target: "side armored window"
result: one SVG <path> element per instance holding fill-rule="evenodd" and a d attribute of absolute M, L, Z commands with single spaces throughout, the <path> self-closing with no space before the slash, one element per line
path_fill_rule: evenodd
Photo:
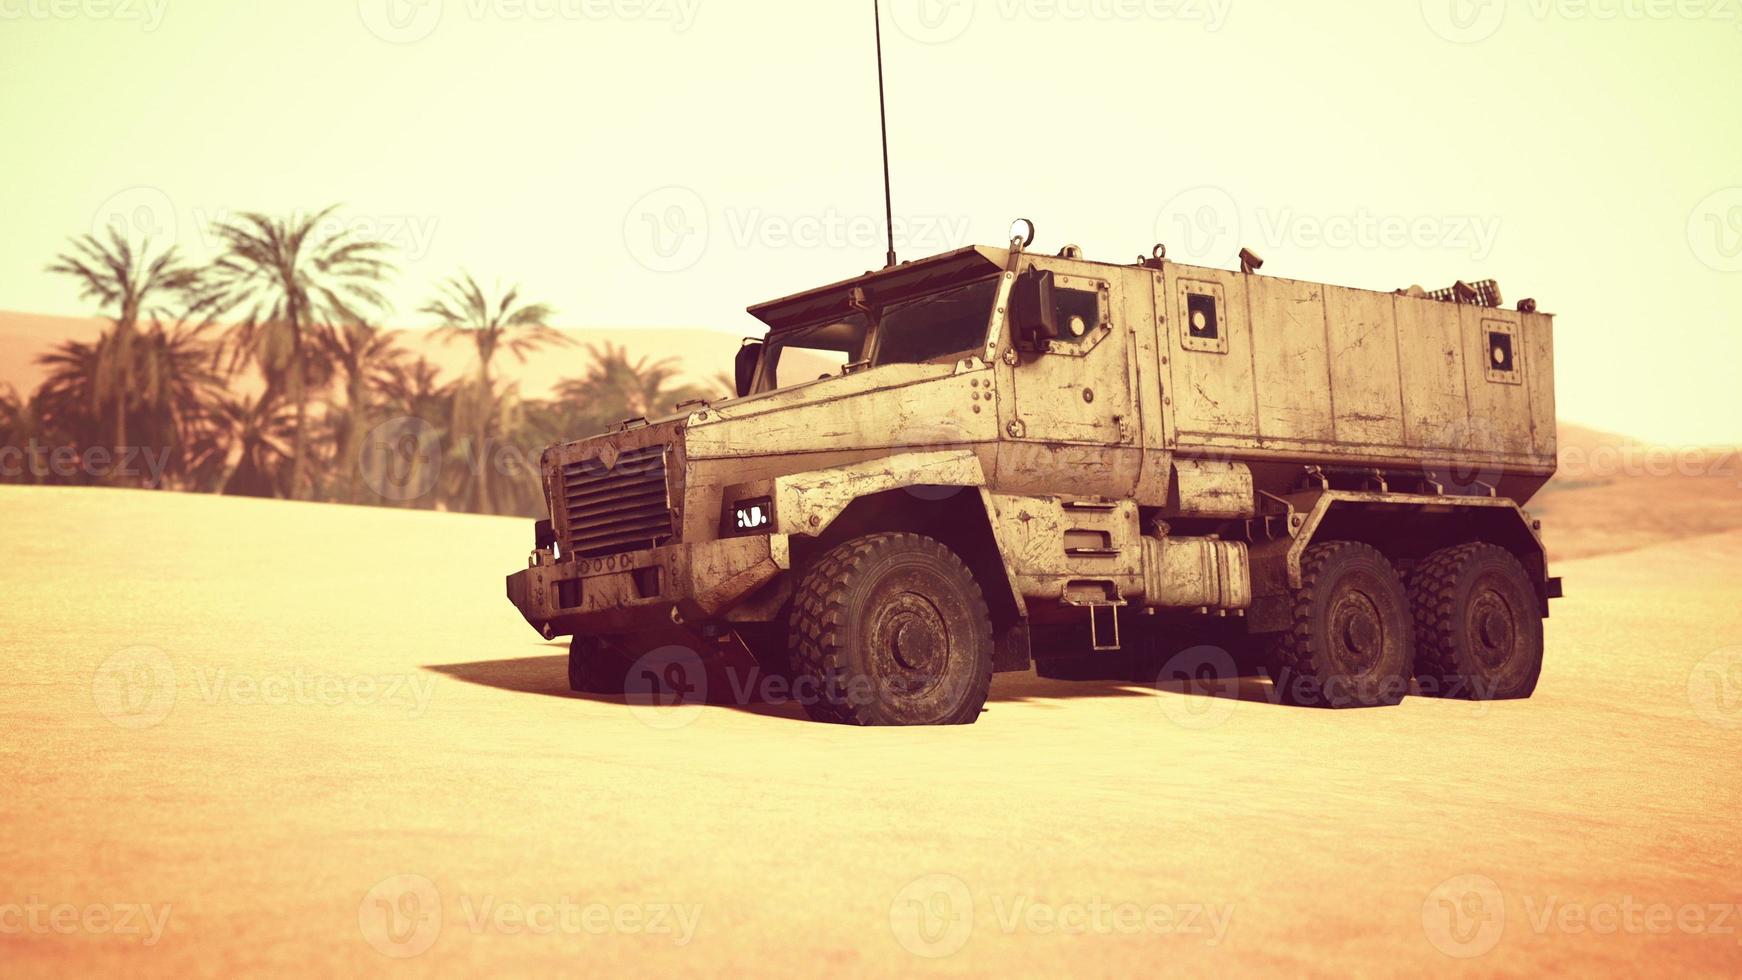
<path fill-rule="evenodd" d="M 1082 339 L 1097 328 L 1101 321 L 1099 296 L 1096 292 L 1064 288 L 1055 291 L 1058 320 L 1061 335 L 1059 339 L 1068 343 Z"/>
<path fill-rule="evenodd" d="M 1202 340 L 1220 340 L 1220 327 L 1215 296 L 1192 293 L 1188 295 L 1188 328 L 1190 338 Z"/>

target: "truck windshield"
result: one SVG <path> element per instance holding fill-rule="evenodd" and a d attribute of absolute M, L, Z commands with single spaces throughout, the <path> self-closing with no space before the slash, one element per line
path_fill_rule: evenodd
<path fill-rule="evenodd" d="M 766 354 L 765 387 L 784 388 L 839 374 L 844 365 L 863 361 L 868 333 L 867 318 L 861 314 L 854 314 L 843 319 L 770 335 Z"/>
<path fill-rule="evenodd" d="M 875 366 L 953 360 L 983 347 L 999 281 L 989 279 L 938 293 L 907 300 L 879 310 L 874 320 L 861 313 L 797 329 L 775 331 L 768 337 L 762 390 L 784 388 L 838 375 L 843 367 L 875 357 Z"/>
<path fill-rule="evenodd" d="M 922 363 L 956 356 L 984 346 L 998 280 L 988 279 L 941 293 L 905 302 L 883 310 L 877 329 L 876 361 L 878 365 L 897 363 Z"/>

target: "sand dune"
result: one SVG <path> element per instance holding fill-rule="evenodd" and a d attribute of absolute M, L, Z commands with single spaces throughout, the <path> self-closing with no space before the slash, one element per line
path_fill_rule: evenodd
<path fill-rule="evenodd" d="M 1569 591 L 1549 625 L 1549 661 L 1534 701 L 1483 706 L 1413 698 L 1394 710 L 1332 714 L 1272 706 L 1258 684 L 1238 700 L 1107 684 L 1002 676 L 978 725 L 954 729 L 861 731 L 812 725 L 778 703 L 662 709 L 566 695 L 560 647 L 537 639 L 502 598 L 502 575 L 523 560 L 530 530 L 509 519 L 134 492 L 0 487 L 0 628 L 9 657 L 0 700 L 0 956 L 15 977 L 99 970 L 179 977 L 276 970 L 344 975 L 402 965 L 423 975 L 509 970 L 692 975 L 1005 973 L 1241 975 L 1252 972 L 1384 975 L 1674 971 L 1719 977 L 1742 970 L 1734 817 L 1742 792 L 1735 754 L 1742 723 L 1742 635 L 1742 533 L 1702 537 L 1559 567 Z"/>

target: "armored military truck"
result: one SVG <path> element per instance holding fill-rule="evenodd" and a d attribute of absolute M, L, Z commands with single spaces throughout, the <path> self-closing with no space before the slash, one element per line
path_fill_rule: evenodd
<path fill-rule="evenodd" d="M 793 694 L 816 720 L 872 725 L 971 724 L 983 710 L 993 672 L 1035 669 L 1045 677 L 1085 677 L 1110 667 L 1152 671 L 1171 652 L 1212 642 L 1235 663 L 1269 675 L 1279 702 L 1345 708 L 1396 704 L 1407 694 L 1484 699 L 1528 698 L 1541 672 L 1544 620 L 1561 584 L 1549 575 L 1540 526 L 1521 508 L 1556 470 L 1552 319 L 1529 300 L 1504 310 L 1494 284 L 1378 292 L 1266 276 L 1248 252 L 1238 272 L 1173 263 L 1161 247 L 1130 265 L 1088 261 L 1075 246 L 1040 255 L 1029 225 L 1004 247 L 967 247 L 750 307 L 768 331 L 736 356 L 737 397 L 682 406 L 669 418 L 625 420 L 608 433 L 548 448 L 541 464 L 550 520 L 538 522 L 530 563 L 507 579 L 509 598 L 544 637 L 570 636 L 569 682 L 576 691 L 620 693 L 637 660 L 656 648 L 692 651 L 710 668 L 734 660 L 791 679 Z"/>

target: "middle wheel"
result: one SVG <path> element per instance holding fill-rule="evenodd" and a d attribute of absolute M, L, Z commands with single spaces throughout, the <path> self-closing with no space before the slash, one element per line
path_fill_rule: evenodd
<path fill-rule="evenodd" d="M 1285 702 L 1316 707 L 1362 707 L 1397 704 L 1408 691 L 1414 665 L 1414 619 L 1408 596 L 1391 562 L 1375 548 L 1358 542 L 1335 541 L 1311 545 L 1302 557 L 1302 587 L 1293 593 L 1292 626 L 1272 639 L 1270 673 Z"/>
<path fill-rule="evenodd" d="M 814 720 L 861 725 L 918 725 L 967 724 L 976 721 L 988 695 L 992 671 L 993 638 L 989 612 L 980 587 L 963 561 L 939 541 L 912 533 L 878 533 L 848 541 L 816 559 L 801 579 L 794 595 L 790 632 L 796 677 L 794 690 Z"/>

